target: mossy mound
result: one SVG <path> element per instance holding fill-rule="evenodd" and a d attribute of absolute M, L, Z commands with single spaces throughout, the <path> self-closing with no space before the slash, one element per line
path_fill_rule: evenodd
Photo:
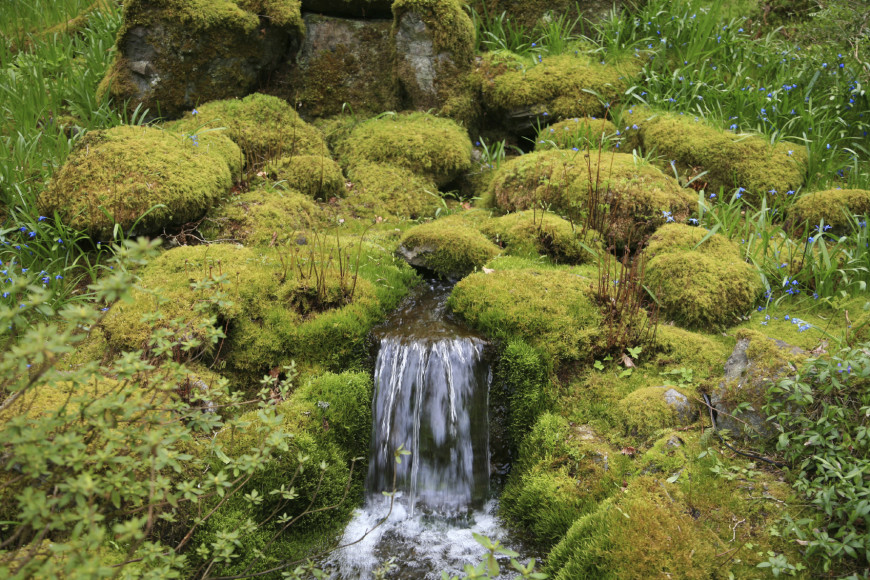
<path fill-rule="evenodd" d="M 300 155 L 292 157 L 285 157 L 269 164 L 266 169 L 271 178 L 284 182 L 289 187 L 315 199 L 328 200 L 334 197 L 342 197 L 346 190 L 344 176 L 339 165 L 330 158 L 319 155 Z"/>
<path fill-rule="evenodd" d="M 528 530 L 542 547 L 548 547 L 559 541 L 575 521 L 618 488 L 625 470 L 625 462 L 589 429 L 572 427 L 564 418 L 545 412 L 538 420 L 520 447 L 520 461 L 516 464 L 500 499 L 500 512 L 511 522 Z"/>
<path fill-rule="evenodd" d="M 459 0 L 396 0 L 392 6 L 394 18 L 394 36 L 397 55 L 396 73 L 399 80 L 400 89 L 411 108 L 423 110 L 444 108 L 455 115 L 459 110 L 468 108 L 466 101 L 464 76 L 471 68 L 475 44 L 475 27 L 465 8 L 465 3 Z"/>
<path fill-rule="evenodd" d="M 426 113 L 406 113 L 371 119 L 358 125 L 343 139 L 337 142 L 335 147 L 342 163 L 352 172 L 353 167 L 366 163 L 382 163 L 398 166 L 430 179 L 440 186 L 451 182 L 462 172 L 470 168 L 472 145 L 466 131 L 449 119 L 439 118 Z"/>
<path fill-rule="evenodd" d="M 696 250 L 686 248 L 697 235 L 698 242 L 707 232 L 681 224 L 668 224 L 656 231 L 644 252 L 646 263 L 646 284 L 656 295 L 663 315 L 680 325 L 690 329 L 718 329 L 738 322 L 740 316 L 752 308 L 763 287 L 760 276 L 755 268 L 744 261 L 739 246 L 716 233 Z"/>
<path fill-rule="evenodd" d="M 166 228 L 198 219 L 228 191 L 232 184 L 231 171 L 225 154 L 230 148 L 210 149 L 204 142 L 199 145 L 176 134 L 148 127 L 120 126 L 111 129 L 89 132 L 79 143 L 38 200 L 40 211 L 48 216 L 57 211 L 69 226 L 84 231 L 97 238 L 111 237 L 116 223 L 128 234 L 134 225 L 137 233 L 157 233 Z"/>
<path fill-rule="evenodd" d="M 353 18 L 382 18 L 389 17 L 391 13 L 391 0 L 302 0 L 302 9 L 308 12 L 314 12 L 323 14 Z"/>
<path fill-rule="evenodd" d="M 369 330 L 397 305 L 418 278 L 407 265 L 376 246 L 347 237 L 342 243 L 343 255 L 362 243 L 358 278 L 354 280 L 355 262 L 343 256 L 344 267 L 340 269 L 334 241 L 309 235 L 302 245 L 293 241 L 283 247 L 258 250 L 231 245 L 183 246 L 166 252 L 144 269 L 132 303 L 114 305 L 104 323 L 109 345 L 118 350 L 146 347 L 152 333 L 141 317 L 156 308 L 162 321 L 178 320 L 187 331 L 178 331 L 177 341 L 197 338 L 199 325 L 206 324 L 226 329 L 227 338 L 219 350 L 216 344 L 204 344 L 190 354 L 211 357 L 219 354 L 229 370 L 248 380 L 295 360 L 301 366 L 339 370 L 361 365 L 368 355 L 366 339 Z M 193 288 L 200 280 L 211 280 L 208 284 Z"/>
<path fill-rule="evenodd" d="M 513 270 L 498 270 L 491 273 L 475 273 L 465 278 L 456 285 L 448 301 L 449 306 L 473 327 L 496 339 L 505 340 L 520 338 L 545 353 L 553 361 L 585 359 L 590 356 L 599 333 L 601 315 L 597 305 L 593 302 L 590 281 L 560 269 L 525 268 Z"/>
<path fill-rule="evenodd" d="M 627 87 L 624 74 L 616 67 L 598 64 L 584 55 L 565 54 L 545 57 L 539 62 L 522 67 L 518 70 L 509 70 L 484 83 L 483 96 L 485 106 L 494 112 L 508 114 L 519 111 L 535 116 L 558 120 L 576 117 L 601 116 L 606 112 L 604 102 L 617 103 Z"/>
<path fill-rule="evenodd" d="M 597 149 L 602 146 L 608 147 L 612 140 L 616 138 L 617 128 L 612 122 L 604 118 L 586 117 L 575 117 L 551 125 L 542 129 L 537 136 L 535 144 L 535 150 L 560 149 L 570 149 L 584 151 L 588 149 Z"/>
<path fill-rule="evenodd" d="M 618 402 L 618 411 L 622 416 L 626 429 L 635 436 L 647 437 L 657 432 L 670 427 L 684 426 L 692 422 L 696 414 L 693 410 L 686 394 L 675 388 L 669 387 L 654 386 L 637 389 Z"/>
<path fill-rule="evenodd" d="M 720 188 L 727 193 L 741 186 L 746 189 L 745 198 L 752 203 L 758 203 L 762 196 L 771 196 L 773 191 L 780 195 L 797 190 L 803 185 L 807 163 L 807 154 L 805 148 L 797 144 L 782 142 L 772 146 L 766 139 L 752 135 L 736 134 L 709 126 L 702 120 L 693 120 L 691 116 L 659 115 L 646 120 L 639 124 L 643 142 L 646 149 L 654 149 L 666 159 L 675 161 L 680 172 L 697 174 L 703 171 L 709 172 L 699 180 L 707 183 L 706 191 L 719 194 Z"/>
<path fill-rule="evenodd" d="M 706 335 L 669 325 L 661 324 L 657 326 L 655 338 L 656 344 L 655 361 L 659 366 L 669 368 L 687 368 L 693 370 L 693 377 L 698 380 L 721 376 L 722 366 L 733 348 L 733 339 L 719 335 Z"/>
<path fill-rule="evenodd" d="M 484 235 L 457 216 L 451 216 L 411 228 L 403 236 L 397 253 L 412 265 L 430 270 L 442 277 L 453 279 L 461 278 L 480 268 L 500 252 L 499 248 L 487 239 Z"/>
<path fill-rule="evenodd" d="M 328 150 L 320 133 L 302 120 L 290 104 L 279 98 L 259 93 L 255 93 L 240 99 L 229 99 L 209 102 L 197 107 L 196 114 L 189 112 L 180 120 L 168 125 L 168 129 L 189 134 L 200 134 L 211 129 L 226 127 L 226 134 L 241 148 L 248 167 L 258 167 L 270 159 L 303 155 L 328 155 Z"/>
<path fill-rule="evenodd" d="M 601 250 L 601 235 L 591 229 L 584 232 L 569 221 L 549 212 L 539 211 L 524 211 L 510 214 L 484 222 L 480 230 L 496 243 L 506 248 L 509 254 L 532 257 L 547 255 L 558 263 L 576 264 L 589 262 L 595 258 L 593 253 Z"/>
<path fill-rule="evenodd" d="M 799 198 L 790 209 L 790 214 L 797 223 L 806 221 L 812 226 L 818 225 L 822 220 L 833 227 L 835 232 L 845 233 L 850 225 L 850 221 L 845 214 L 862 216 L 870 214 L 870 190 L 856 189 L 833 189 L 808 194 Z"/>
<path fill-rule="evenodd" d="M 361 489 L 361 469 L 350 470 L 352 458 L 367 452 L 370 435 L 372 384 L 369 374 L 345 372 L 339 375 L 326 373 L 297 388 L 286 402 L 278 404 L 278 422 L 265 422 L 259 412 L 253 410 L 239 419 L 248 426 L 243 430 L 218 432 L 217 441 L 230 461 L 244 460 L 245 455 L 271 453 L 271 461 L 264 470 L 258 472 L 207 521 L 194 538 L 194 545 L 214 541 L 216 532 L 223 530 L 239 530 L 239 557 L 219 569 L 222 574 L 242 573 L 249 564 L 251 573 L 269 568 L 289 557 L 303 557 L 326 531 L 338 533 L 349 518 Z M 302 516 L 295 524 L 285 530 L 283 520 L 272 517 L 277 509 L 291 518 Z M 297 496 L 290 499 L 270 491 L 293 487 Z M 250 503 L 244 495 L 259 492 L 261 501 Z M 253 529 L 248 521 L 267 522 Z M 306 461 L 300 465 L 299 456 L 306 456 Z"/>
<path fill-rule="evenodd" d="M 509 402 L 509 433 L 515 443 L 520 442 L 530 430 L 541 414 L 551 409 L 555 398 L 549 379 L 550 370 L 546 355 L 519 338 L 507 342 L 499 356 L 497 370 L 497 379 Z"/>
<path fill-rule="evenodd" d="M 590 199 L 597 199 L 599 204 L 608 204 L 610 208 L 607 220 L 608 230 L 602 233 L 607 240 L 623 246 L 629 243 L 636 244 L 668 220 L 682 221 L 687 217 L 696 199 L 679 185 L 677 181 L 646 162 L 638 162 L 631 154 L 613 153 L 593 154 L 587 159 L 583 153 L 563 150 L 552 150 L 529 153 L 504 163 L 492 181 L 484 197 L 484 201 L 506 211 L 515 211 L 535 207 L 542 203 L 565 214 L 580 224 L 589 212 Z"/>
<path fill-rule="evenodd" d="M 303 231 L 323 226 L 328 222 L 323 210 L 308 196 L 294 190 L 264 186 L 240 195 L 233 196 L 211 211 L 200 226 L 200 230 L 206 240 L 222 242 L 235 242 L 247 245 L 264 247 L 277 244 L 281 245 L 299 240 Z"/>
<path fill-rule="evenodd" d="M 379 163 L 362 163 L 348 169 L 348 177 L 350 184 L 346 197 L 341 203 L 341 207 L 346 208 L 356 217 L 367 218 L 421 219 L 435 216 L 437 210 L 443 206 L 437 186 L 430 178 L 413 173 L 410 169 L 394 165 Z"/>

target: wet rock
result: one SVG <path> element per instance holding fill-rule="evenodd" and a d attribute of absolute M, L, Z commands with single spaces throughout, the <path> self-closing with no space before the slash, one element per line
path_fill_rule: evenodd
<path fill-rule="evenodd" d="M 397 109 L 398 97 L 393 58 L 392 20 L 355 20 L 310 14 L 304 16 L 305 37 L 295 60 L 295 66 L 289 77 L 288 88 L 293 92 L 291 96 L 304 115 L 317 117 L 338 114 L 348 105 L 354 113 L 373 112 Z M 339 0 L 330 4 L 352 4 Z"/>

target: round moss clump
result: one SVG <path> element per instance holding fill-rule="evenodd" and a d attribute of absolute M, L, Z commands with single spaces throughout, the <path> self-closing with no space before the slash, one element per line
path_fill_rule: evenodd
<path fill-rule="evenodd" d="M 558 149 L 575 149 L 579 150 L 596 149 L 603 145 L 607 147 L 612 139 L 616 137 L 617 127 L 609 120 L 592 117 L 574 117 L 574 118 L 559 122 L 544 128 L 538 133 L 535 145 L 535 150 Z"/>
<path fill-rule="evenodd" d="M 644 252 L 646 259 L 646 284 L 657 296 L 662 313 L 681 326 L 691 329 L 717 330 L 737 322 L 740 316 L 752 308 L 763 287 L 757 270 L 743 260 L 739 247 L 717 233 L 698 248 L 687 249 L 688 241 L 697 235 L 690 226 L 679 224 L 668 224 L 656 232 Z M 704 230 L 700 230 L 702 236 L 707 234 Z"/>
<path fill-rule="evenodd" d="M 230 167 L 222 153 L 172 133 L 148 127 L 119 126 L 112 129 L 90 132 L 80 142 L 38 200 L 41 212 L 49 216 L 56 210 L 70 227 L 86 231 L 95 238 L 111 237 L 116 223 L 127 233 L 134 227 L 137 233 L 157 233 L 166 228 L 198 219 L 230 189 L 232 182 Z"/>
<path fill-rule="evenodd" d="M 433 217 L 442 204 L 437 186 L 430 178 L 416 174 L 408 169 L 394 165 L 379 163 L 364 163 L 348 168 L 348 176 L 350 185 L 346 197 L 341 203 L 342 207 L 349 209 L 354 216 L 362 218 L 381 218 L 416 219 Z"/>
<path fill-rule="evenodd" d="M 685 394 L 673 388 L 656 386 L 637 389 L 618 402 L 617 407 L 625 425 L 629 432 L 641 437 L 647 437 L 662 429 L 684 425 L 690 423 L 694 414 L 688 399 Z"/>
<path fill-rule="evenodd" d="M 627 87 L 624 72 L 611 65 L 602 65 L 584 56 L 571 53 L 546 57 L 530 66 L 523 66 L 518 70 L 510 70 L 485 83 L 483 95 L 485 106 L 491 110 L 504 113 L 518 110 L 531 111 L 533 115 L 540 115 L 557 120 L 575 117 L 602 116 L 606 110 L 604 102 L 617 103 Z"/>
<path fill-rule="evenodd" d="M 706 191 L 717 193 L 722 189 L 727 193 L 739 187 L 746 188 L 745 198 L 756 205 L 762 197 L 796 191 L 803 185 L 807 163 L 807 153 L 803 146 L 782 141 L 772 146 L 765 138 L 752 135 L 737 134 L 710 126 L 697 117 L 672 115 L 668 114 L 650 118 L 638 124 L 645 147 L 649 150 L 653 148 L 666 159 L 675 161 L 676 168 L 685 174 L 708 171 L 700 180 L 707 183 Z"/>
<path fill-rule="evenodd" d="M 281 190 L 270 187 L 263 187 L 231 198 L 209 212 L 200 227 L 201 232 L 208 241 L 236 242 L 252 246 L 282 245 L 300 238 L 300 232 L 324 225 L 327 221 L 323 211 L 310 197 L 292 189 Z"/>
<path fill-rule="evenodd" d="M 301 155 L 293 157 L 286 157 L 267 165 L 267 171 L 273 179 L 286 182 L 287 186 L 315 199 L 328 200 L 334 197 L 342 197 L 345 192 L 345 180 L 339 165 L 330 158 L 319 155 Z"/>
<path fill-rule="evenodd" d="M 425 268 L 445 278 L 461 278 L 478 269 L 499 253 L 499 248 L 478 231 L 460 219 L 449 217 L 411 228 L 403 236 L 397 253 L 407 260 L 412 265 Z"/>
<path fill-rule="evenodd" d="M 456 284 L 448 302 L 449 306 L 473 327 L 496 339 L 505 340 L 519 337 L 546 354 L 550 360 L 577 360 L 589 357 L 599 333 L 600 312 L 592 297 L 590 279 L 571 274 L 561 269 L 546 269 L 527 268 L 512 270 L 498 270 L 491 273 L 474 273 Z"/>
<path fill-rule="evenodd" d="M 539 211 L 524 211 L 510 214 L 484 222 L 480 230 L 496 243 L 505 246 L 509 254 L 529 257 L 550 256 L 556 263 L 578 264 L 590 261 L 595 257 L 587 248 L 595 252 L 601 249 L 600 234 L 591 229 L 584 232 L 569 221 L 549 212 Z"/>
<path fill-rule="evenodd" d="M 506 211 L 514 211 L 532 208 L 544 204 L 567 215 L 580 224 L 589 213 L 590 195 L 600 205 L 607 204 L 609 213 L 605 222 L 608 229 L 600 233 L 609 241 L 621 247 L 629 243 L 635 244 L 669 220 L 680 221 L 686 219 L 696 198 L 678 185 L 677 181 L 646 162 L 638 161 L 630 154 L 615 153 L 593 154 L 587 159 L 584 153 L 567 150 L 552 150 L 529 153 L 504 163 L 491 183 L 484 197 L 486 202 Z"/>
<path fill-rule="evenodd" d="M 351 169 L 363 163 L 383 163 L 398 166 L 430 179 L 440 186 L 451 182 L 461 173 L 471 167 L 472 144 L 466 131 L 452 120 L 437 117 L 424 113 L 411 113 L 380 117 L 363 122 L 336 144 L 336 150 L 343 164 Z"/>
<path fill-rule="evenodd" d="M 845 214 L 862 216 L 870 213 L 870 191 L 861 189 L 833 189 L 813 193 L 800 197 L 791 208 L 791 215 L 799 222 L 808 222 L 811 226 L 818 225 L 823 219 L 826 225 L 831 225 L 836 232 L 845 232 L 850 224 L 850 221 Z"/>
<path fill-rule="evenodd" d="M 226 134 L 242 149 L 248 167 L 259 166 L 270 159 L 300 155 L 326 155 L 328 150 L 319 132 L 302 120 L 290 104 L 280 98 L 259 93 L 254 93 L 244 98 L 213 101 L 197 107 L 196 113 L 188 112 L 182 119 L 167 126 L 171 130 L 188 134 L 198 134 L 225 126 Z"/>

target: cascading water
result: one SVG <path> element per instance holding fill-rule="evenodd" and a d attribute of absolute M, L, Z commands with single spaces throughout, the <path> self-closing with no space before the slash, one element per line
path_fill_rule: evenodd
<path fill-rule="evenodd" d="M 495 503 L 489 496 L 490 466 L 489 435 L 489 389 L 492 377 L 486 342 L 448 319 L 445 303 L 451 286 L 432 282 L 401 307 L 379 331 L 379 347 L 374 378 L 372 446 L 366 488 L 366 503 L 346 529 L 340 543 L 347 546 L 337 551 L 328 563 L 335 571 L 332 577 L 339 580 L 365 579 L 392 557 L 397 566 L 387 578 L 418 579 L 441 578 L 441 570 L 458 574 L 464 564 L 478 562 L 485 552 L 472 537 L 472 531 L 502 541 L 504 533 L 493 514 Z M 401 448 L 411 453 L 396 461 L 396 451 Z"/>

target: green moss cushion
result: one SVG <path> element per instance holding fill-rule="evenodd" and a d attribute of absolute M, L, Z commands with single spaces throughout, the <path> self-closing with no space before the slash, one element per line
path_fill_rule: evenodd
<path fill-rule="evenodd" d="M 548 255 L 558 263 L 578 264 L 588 262 L 594 259 L 594 254 L 588 250 L 596 251 L 601 249 L 601 236 L 593 230 L 582 231 L 582 226 L 578 226 L 550 212 L 529 210 L 510 214 L 481 223 L 481 231 L 496 243 L 505 247 L 509 254 L 536 258 L 540 255 Z"/>
<path fill-rule="evenodd" d="M 241 99 L 211 101 L 196 108 L 196 115 L 189 111 L 181 120 L 167 125 L 168 129 L 189 134 L 202 134 L 211 130 L 225 128 L 226 133 L 242 150 L 249 167 L 260 166 L 269 159 L 299 155 L 328 155 L 328 150 L 319 132 L 302 120 L 290 104 L 278 97 L 255 93 Z"/>
<path fill-rule="evenodd" d="M 807 221 L 811 226 L 818 225 L 822 219 L 838 232 L 845 232 L 850 221 L 845 214 L 862 216 L 870 213 L 870 190 L 856 189 L 831 189 L 805 195 L 798 199 L 791 208 L 790 212 L 797 222 Z"/>
<path fill-rule="evenodd" d="M 544 128 L 538 134 L 535 145 L 535 150 L 543 150 L 555 148 L 560 149 L 576 149 L 581 150 L 596 149 L 603 144 L 609 144 L 616 137 L 617 127 L 609 120 L 590 117 L 575 117 L 554 124 Z"/>
<path fill-rule="evenodd" d="M 423 113 L 390 115 L 365 121 L 352 130 L 347 136 L 336 143 L 336 150 L 343 165 L 350 168 L 365 163 L 383 163 L 398 166 L 430 179 L 440 186 L 446 184 L 471 167 L 471 157 L 472 145 L 467 132 L 453 121 Z"/>
<path fill-rule="evenodd" d="M 657 297 L 663 315 L 684 327 L 691 329 L 719 329 L 738 322 L 740 317 L 752 308 L 763 287 L 759 274 L 754 267 L 743 260 L 739 246 L 717 234 L 696 249 L 690 240 L 703 238 L 707 231 L 680 224 L 669 224 L 659 229 L 652 237 L 644 253 L 646 260 L 646 285 Z"/>
<path fill-rule="evenodd" d="M 589 214 L 590 199 L 597 199 L 599 204 L 608 204 L 610 208 L 605 224 L 607 230 L 602 232 L 607 242 L 622 246 L 631 241 L 635 244 L 670 219 L 680 221 L 686 219 L 696 199 L 672 177 L 666 175 L 655 167 L 629 154 L 604 152 L 599 155 L 594 152 L 587 160 L 585 153 L 568 150 L 550 150 L 530 153 L 504 163 L 490 184 L 484 196 L 485 202 L 507 211 L 515 211 L 544 205 L 564 213 L 579 223 L 583 223 L 583 216 Z"/>
<path fill-rule="evenodd" d="M 209 147 L 207 139 L 197 143 L 178 134 L 147 127 L 120 126 L 108 130 L 91 132 L 82 139 L 38 200 L 41 213 L 49 215 L 56 211 L 65 219 L 67 224 L 98 238 L 112 237 L 114 224 L 120 225 L 127 234 L 135 225 L 138 233 L 157 233 L 168 227 L 198 219 L 228 191 L 232 185 L 231 172 L 226 156 L 238 158 L 238 149 L 224 141 L 220 147 Z M 215 136 L 215 142 L 223 138 Z"/>
<path fill-rule="evenodd" d="M 330 158 L 319 155 L 299 155 L 292 157 L 284 157 L 268 165 L 266 170 L 272 178 L 284 183 L 289 187 L 313 198 L 327 201 L 331 198 L 344 196 L 346 190 L 345 186 L 346 182 L 339 165 Z"/>
<path fill-rule="evenodd" d="M 746 188 L 746 199 L 756 204 L 763 196 L 784 195 L 789 191 L 796 191 L 803 185 L 807 163 L 807 154 L 805 148 L 798 144 L 783 142 L 772 145 L 765 139 L 759 136 L 736 134 L 707 125 L 703 119 L 688 115 L 682 116 L 669 114 L 660 115 L 638 122 L 644 146 L 648 150 L 653 148 L 667 160 L 674 160 L 679 170 L 684 173 L 709 172 L 699 179 L 707 183 L 706 191 L 718 194 L 721 188 L 727 193 L 739 187 Z"/>
<path fill-rule="evenodd" d="M 460 278 L 480 268 L 501 251 L 479 231 L 466 223 L 461 219 L 451 216 L 409 229 L 402 238 L 398 252 L 403 257 L 411 264 L 431 270 L 445 278 Z"/>
<path fill-rule="evenodd" d="M 493 338 L 504 340 L 519 338 L 546 353 L 550 360 L 574 360 L 589 357 L 599 333 L 598 326 L 601 320 L 601 314 L 591 295 L 590 280 L 559 269 L 526 268 L 513 270 L 497 270 L 491 273 L 474 273 L 456 284 L 449 300 L 449 306 L 472 326 Z"/>
<path fill-rule="evenodd" d="M 428 177 L 416 174 L 410 170 L 400 166 L 382 163 L 363 163 L 350 167 L 347 172 L 350 185 L 345 198 L 341 203 L 341 207 L 347 210 L 354 216 L 362 218 L 401 219 L 416 219 L 434 217 L 437 210 L 443 206 L 436 184 Z"/>

